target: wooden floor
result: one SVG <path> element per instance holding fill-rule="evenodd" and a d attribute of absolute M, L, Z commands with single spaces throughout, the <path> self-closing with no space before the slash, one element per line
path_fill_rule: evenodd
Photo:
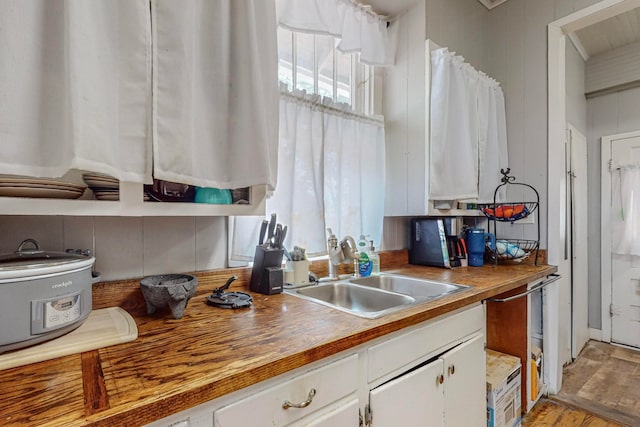
<path fill-rule="evenodd" d="M 544 427 L 548 426 L 561 427 L 619 427 L 624 425 L 603 419 L 582 410 L 568 407 L 563 404 L 546 399 L 541 399 L 532 410 L 526 415 L 522 421 L 522 427 Z"/>
<path fill-rule="evenodd" d="M 589 341 L 577 359 L 563 370 L 563 384 L 560 393 L 540 402 L 523 420 L 523 427 L 552 426 L 640 426 L 640 351 L 616 346 L 596 341 Z"/>

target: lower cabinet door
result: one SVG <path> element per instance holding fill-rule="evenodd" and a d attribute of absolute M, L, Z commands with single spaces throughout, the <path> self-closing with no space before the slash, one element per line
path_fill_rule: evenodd
<path fill-rule="evenodd" d="M 370 391 L 369 402 L 371 413 L 371 425 L 375 427 L 438 427 L 443 425 L 444 394 L 443 361 L 438 359 L 413 371 L 409 372 Z"/>
<path fill-rule="evenodd" d="M 486 426 L 486 362 L 483 335 L 479 335 L 456 347 L 441 356 L 444 364 L 444 385 L 445 393 L 444 422 L 447 427 L 475 427 Z"/>

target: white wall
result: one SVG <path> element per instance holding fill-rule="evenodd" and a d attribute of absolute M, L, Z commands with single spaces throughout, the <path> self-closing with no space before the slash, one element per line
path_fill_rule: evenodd
<path fill-rule="evenodd" d="M 174 218 L 158 217 L 73 217 L 51 216 L 0 216 L 0 253 L 14 252 L 21 241 L 27 238 L 36 238 L 43 249 L 61 251 L 69 248 L 78 249 L 91 249 L 96 258 L 95 270 L 101 273 L 103 280 L 112 280 L 141 277 L 152 274 L 175 273 L 209 270 L 226 266 L 227 249 L 226 217 L 178 217 Z"/>

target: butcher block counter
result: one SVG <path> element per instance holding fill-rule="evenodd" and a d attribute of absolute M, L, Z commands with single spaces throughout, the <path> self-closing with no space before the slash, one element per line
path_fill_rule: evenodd
<path fill-rule="evenodd" d="M 0 371 L 0 425 L 75 426 L 85 425 L 108 426 L 129 426 L 142 425 L 228 394 L 391 333 L 494 296 L 510 291 L 555 272 L 557 267 L 526 264 L 442 269 L 407 265 L 406 251 L 382 254 L 381 263 L 384 271 L 441 281 L 469 285 L 473 288 L 437 300 L 410 307 L 377 319 L 365 319 L 287 294 L 268 295 L 254 294 L 251 308 L 233 310 L 210 307 L 205 298 L 232 275 L 239 276 L 230 289 L 247 291 L 250 269 L 225 269 L 200 274 L 197 293 L 188 304 L 183 318 L 177 321 L 166 311 L 147 316 L 138 280 L 94 284 L 94 309 L 121 306 L 135 318 L 139 335 L 135 341 L 10 369 Z"/>

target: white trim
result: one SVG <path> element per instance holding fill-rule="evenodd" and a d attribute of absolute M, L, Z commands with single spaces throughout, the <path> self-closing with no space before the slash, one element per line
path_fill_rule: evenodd
<path fill-rule="evenodd" d="M 607 19 L 629 11 L 636 8 L 640 7 L 640 0 L 603 0 L 593 5 L 582 9 L 563 18 L 557 20 L 550 24 L 563 30 L 565 34 L 571 33 Z"/>
<path fill-rule="evenodd" d="M 601 137 L 601 250 L 601 305 L 602 309 L 601 316 L 602 341 L 607 342 L 611 342 L 612 328 L 612 322 L 609 308 L 612 302 L 612 285 L 611 281 L 612 277 L 611 251 L 610 230 L 610 203 L 604 203 L 604 201 L 611 200 L 611 172 L 610 174 L 611 147 L 612 141 L 629 138 L 640 137 L 640 131 L 629 132 Z"/>
<path fill-rule="evenodd" d="M 591 340 L 602 341 L 602 331 L 599 329 L 589 328 L 589 336 Z"/>
<path fill-rule="evenodd" d="M 587 51 L 579 38 L 575 32 L 573 32 L 568 34 L 568 36 L 571 41 L 582 58 L 585 62 L 590 58 L 590 57 Z"/>

